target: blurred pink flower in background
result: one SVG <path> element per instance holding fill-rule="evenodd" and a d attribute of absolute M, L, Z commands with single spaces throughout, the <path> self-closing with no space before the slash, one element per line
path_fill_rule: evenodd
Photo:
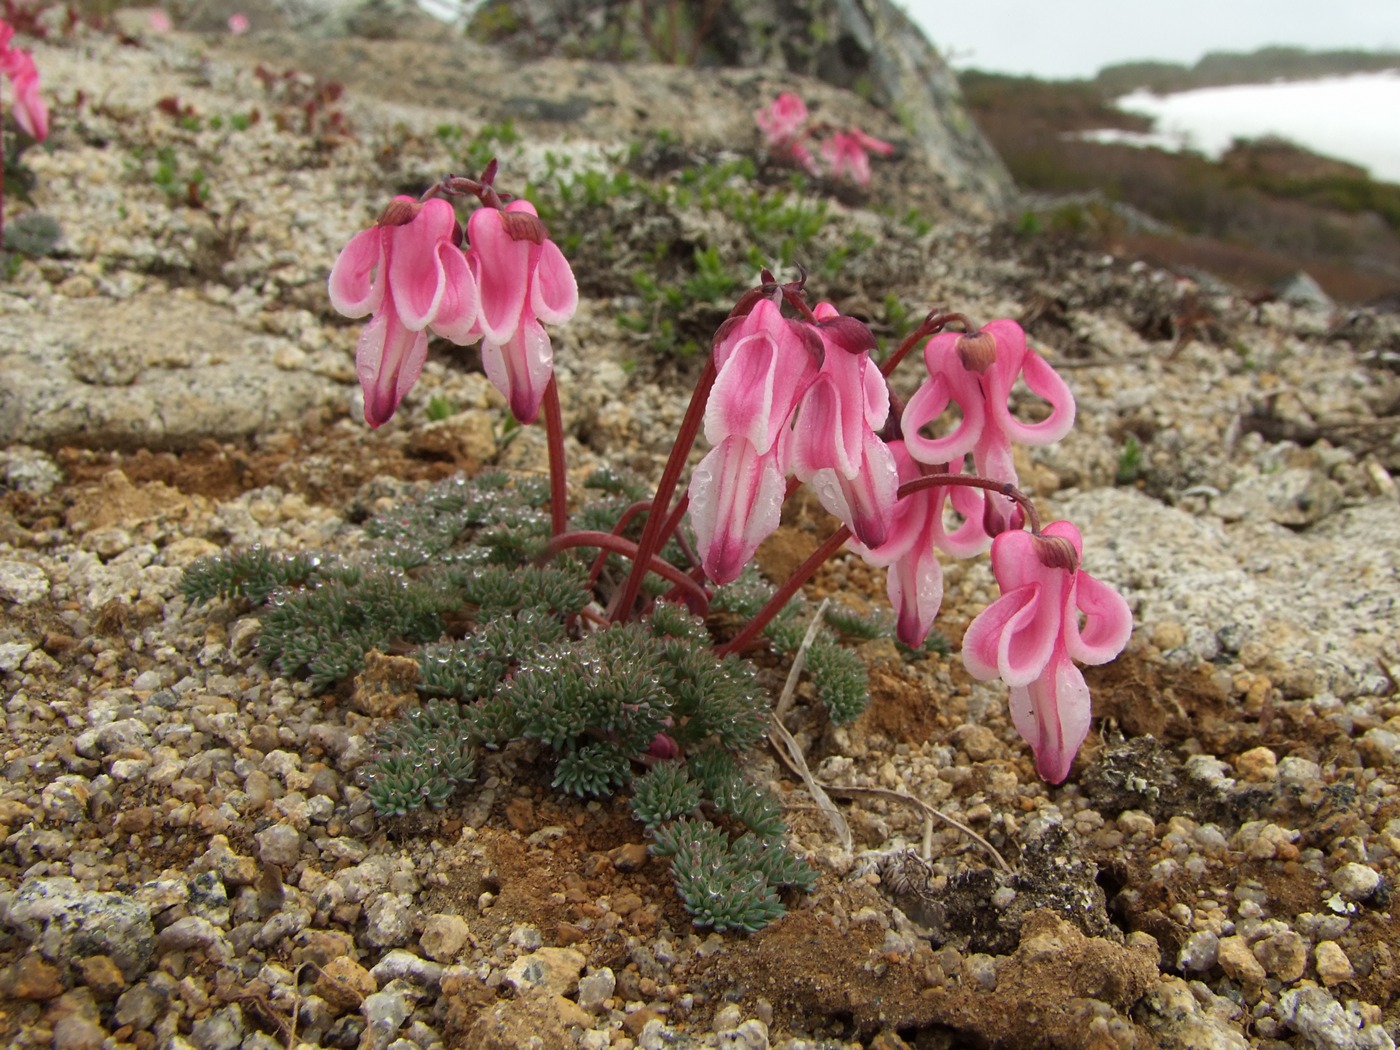
<path fill-rule="evenodd" d="M 171 31 L 173 25 L 169 15 L 164 9 L 153 9 L 149 15 L 149 24 L 151 29 L 158 33 L 165 33 Z"/>
<path fill-rule="evenodd" d="M 48 136 L 49 118 L 47 107 L 40 94 L 38 73 L 31 54 L 26 50 L 10 47 L 15 30 L 7 23 L 0 19 L 0 72 L 12 82 L 14 90 L 13 115 L 18 125 L 34 139 L 42 141 Z"/>
<path fill-rule="evenodd" d="M 247 16 L 241 12 L 236 12 L 229 17 L 227 24 L 230 32 L 235 35 L 241 35 L 247 33 L 250 28 L 250 22 Z"/>

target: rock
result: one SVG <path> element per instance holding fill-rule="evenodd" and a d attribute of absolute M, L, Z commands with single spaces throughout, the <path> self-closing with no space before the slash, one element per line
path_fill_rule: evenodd
<path fill-rule="evenodd" d="M 1343 896 L 1356 901 L 1364 901 L 1370 899 L 1381 886 L 1381 875 L 1373 869 L 1360 863 L 1350 862 L 1342 866 L 1334 872 L 1331 878 L 1332 884 Z"/>
<path fill-rule="evenodd" d="M 722 1034 L 717 1042 L 719 1047 L 734 1050 L 769 1050 L 770 1042 L 768 1026 L 760 1020 L 751 1018 L 743 1021 L 731 1031 Z"/>
<path fill-rule="evenodd" d="M 1313 277 L 1304 271 L 1300 270 L 1275 284 L 1273 290 L 1280 301 L 1293 305 L 1325 310 L 1335 309 L 1335 304 Z"/>
<path fill-rule="evenodd" d="M 25 1000 L 48 1000 L 56 998 L 65 991 L 61 971 L 35 954 L 27 954 L 18 959 L 5 973 L 1 985 L 9 996 Z"/>
<path fill-rule="evenodd" d="M 419 941 L 421 948 L 428 957 L 440 963 L 451 963 L 472 939 L 471 930 L 465 919 L 457 915 L 439 913 L 428 917 Z"/>
<path fill-rule="evenodd" d="M 411 934 L 414 914 L 413 897 L 408 893 L 386 893 L 377 897 L 365 908 L 366 924 L 363 936 L 365 943 L 372 947 L 381 948 L 405 944 Z"/>
<path fill-rule="evenodd" d="M 1134 1009 L 1133 1018 L 1151 1033 L 1161 1050 L 1248 1050 L 1250 1044 L 1241 1031 L 1216 1012 L 1205 1010 L 1186 982 L 1176 978 L 1165 977 L 1148 990 Z"/>
<path fill-rule="evenodd" d="M 47 573 L 39 566 L 26 562 L 6 559 L 0 561 L 0 601 L 21 605 L 33 604 L 47 597 L 50 589 L 50 582 Z M 0 401 L 4 396 L 0 394 Z"/>
<path fill-rule="evenodd" d="M 1177 964 L 1180 969 L 1189 972 L 1203 973 L 1209 971 L 1217 964 L 1220 940 L 1217 934 L 1209 930 L 1201 930 L 1190 935 L 1178 953 Z"/>
<path fill-rule="evenodd" d="M 519 995 L 544 993 L 555 995 L 566 995 L 576 987 L 587 957 L 572 948 L 543 947 L 518 959 L 506 970 L 503 982 Z"/>
<path fill-rule="evenodd" d="M 1291 930 L 1284 930 L 1253 944 L 1254 955 L 1268 975 L 1284 983 L 1292 983 L 1301 977 L 1306 968 L 1307 960 L 1307 944 L 1299 934 Z"/>
<path fill-rule="evenodd" d="M 1262 983 L 1266 976 L 1265 970 L 1251 950 L 1246 940 L 1241 936 L 1228 936 L 1219 941 L 1218 960 L 1221 969 L 1231 978 L 1247 985 L 1257 985 Z"/>
<path fill-rule="evenodd" d="M 443 971 L 443 965 L 423 959 L 409 951 L 401 949 L 394 949 L 387 953 L 370 971 L 372 977 L 381 986 L 395 980 L 402 980 L 421 986 L 436 986 L 440 981 Z"/>
<path fill-rule="evenodd" d="M 189 914 L 175 921 L 161 931 L 157 938 L 157 947 L 161 954 L 173 951 L 184 951 L 193 949 L 211 951 L 219 960 L 231 959 L 233 952 L 221 929 L 203 917 Z"/>
<path fill-rule="evenodd" d="M 1339 485 L 1318 470 L 1304 467 L 1292 467 L 1244 478 L 1233 485 L 1228 492 L 1212 502 L 1211 510 L 1226 521 L 1265 520 L 1291 527 L 1302 527 L 1315 524 L 1338 509 L 1342 500 L 1342 491 Z"/>
<path fill-rule="evenodd" d="M 604 967 L 578 979 L 577 1001 L 580 1007 L 595 1013 L 604 1009 L 605 1003 L 614 993 L 616 986 L 616 977 L 611 968 Z"/>
<path fill-rule="evenodd" d="M 367 1026 L 361 1050 L 385 1050 L 395 1038 L 411 1011 L 411 988 L 403 982 L 393 980 L 383 989 L 365 997 L 359 1008 Z"/>
<path fill-rule="evenodd" d="M 107 1034 L 100 1024 L 89 1018 L 76 1014 L 70 1014 L 60 1018 L 53 1026 L 53 1050 L 100 1050 Z"/>
<path fill-rule="evenodd" d="M 1277 778 L 1277 757 L 1272 750 L 1261 746 L 1249 750 L 1239 755 L 1235 761 L 1235 767 L 1242 779 L 1252 782 L 1268 782 Z"/>
<path fill-rule="evenodd" d="M 241 1007 L 235 1003 L 215 1011 L 208 1016 L 193 1023 L 190 1035 L 190 1042 L 200 1050 L 239 1050 L 247 1031 Z"/>
<path fill-rule="evenodd" d="M 1354 978 L 1354 970 L 1350 961 L 1343 949 L 1334 941 L 1322 941 L 1314 948 L 1314 964 L 1319 979 L 1325 987 L 1330 988 L 1339 983 L 1350 981 Z"/>
<path fill-rule="evenodd" d="M 69 964 L 89 955 L 108 955 L 129 982 L 149 967 L 156 943 L 149 907 L 121 894 L 84 891 L 72 877 L 27 878 L 18 889 L 4 918 L 20 937 L 35 944 L 47 960 Z"/>
<path fill-rule="evenodd" d="M 100 999 L 112 999 L 121 994 L 128 985 L 125 977 L 113 961 L 106 955 L 96 955 L 78 961 L 76 966 L 83 984 L 90 989 Z"/>
<path fill-rule="evenodd" d="M 1360 1018 L 1349 1012 L 1324 988 L 1306 987 L 1286 992 L 1279 998 L 1278 1017 L 1290 1028 L 1299 1034 L 1313 1050 L 1394 1050 L 1396 1044 L 1379 1024 L 1364 1024 Z"/>
<path fill-rule="evenodd" d="M 293 867 L 299 859 L 303 835 L 294 827 L 285 823 L 278 823 L 258 832 L 255 837 L 258 845 L 258 856 L 264 863 L 277 865 L 285 871 Z"/>
<path fill-rule="evenodd" d="M 140 1031 L 150 1030 L 165 1012 L 169 999 L 168 992 L 155 987 L 150 983 L 141 983 L 130 988 L 118 998 L 113 1016 L 118 1025 L 129 1025 L 134 1029 Z"/>
<path fill-rule="evenodd" d="M 376 991 L 377 983 L 368 970 L 352 959 L 343 956 L 331 960 L 321 967 L 312 990 L 339 1012 L 358 1010 L 364 999 Z"/>

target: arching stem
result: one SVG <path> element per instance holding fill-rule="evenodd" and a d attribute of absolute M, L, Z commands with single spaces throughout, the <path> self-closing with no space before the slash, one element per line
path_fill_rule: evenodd
<path fill-rule="evenodd" d="M 599 531 L 583 530 L 554 536 L 535 560 L 537 564 L 543 564 L 564 550 L 579 547 L 592 547 L 612 551 L 634 559 L 639 559 L 639 545 L 616 535 Z M 681 570 L 654 556 L 648 562 L 647 568 L 670 581 L 695 600 L 697 609 L 702 613 L 708 609 L 709 598 L 704 589 Z"/>
<path fill-rule="evenodd" d="M 898 491 L 898 498 L 902 499 L 916 492 L 943 486 L 957 486 L 983 489 L 1011 499 L 1023 509 L 1027 523 L 1033 536 L 1041 533 L 1038 514 L 1030 498 L 1013 485 L 976 475 L 941 473 L 922 476 L 901 485 Z"/>

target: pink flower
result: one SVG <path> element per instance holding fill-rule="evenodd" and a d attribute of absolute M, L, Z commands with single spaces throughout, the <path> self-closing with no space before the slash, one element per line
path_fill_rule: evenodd
<path fill-rule="evenodd" d="M 690 517 L 706 574 L 718 584 L 735 580 L 760 543 L 779 525 L 790 433 L 788 423 L 794 408 L 816 376 L 823 343 L 812 327 L 783 317 L 775 300 L 762 298 L 747 315 L 724 322 L 716 336 L 714 355 L 717 376 L 707 402 L 704 422 L 705 436 L 715 446 L 696 467 L 689 486 Z"/>
<path fill-rule="evenodd" d="M 822 159 L 829 173 L 833 178 L 846 179 L 862 187 L 867 187 L 872 179 L 868 155 L 859 138 L 848 132 L 836 132 L 822 142 L 820 149 Z"/>
<path fill-rule="evenodd" d="M 794 474 L 813 488 L 824 508 L 848 525 L 861 542 L 872 547 L 883 543 L 897 496 L 898 481 L 894 458 L 876 432 L 885 424 L 889 410 L 889 393 L 884 377 L 869 355 L 876 343 L 868 328 L 851 317 L 842 318 L 833 306 L 823 302 L 814 309 L 825 350 L 819 372 L 802 399 L 794 429 L 791 464 Z"/>
<path fill-rule="evenodd" d="M 765 142 L 769 150 L 781 156 L 792 156 L 809 115 L 804 101 L 798 96 L 790 92 L 783 92 L 770 105 L 755 114 L 756 123 L 765 136 Z"/>
<path fill-rule="evenodd" d="M 451 203 L 437 198 L 421 203 L 408 196 L 396 197 L 375 226 L 356 234 L 339 255 L 331 271 L 328 288 L 333 307 L 350 318 L 373 314 L 359 341 L 355 366 L 365 394 L 365 420 L 375 428 L 388 421 L 421 373 L 426 357 L 428 330 L 463 346 L 474 339 L 478 304 L 477 283 L 459 246 L 460 232 Z"/>
<path fill-rule="evenodd" d="M 247 33 L 250 28 L 250 22 L 247 16 L 241 12 L 237 12 L 228 17 L 227 25 L 230 32 L 235 35 L 242 35 Z"/>
<path fill-rule="evenodd" d="M 473 213 L 468 222 L 468 263 L 481 291 L 477 328 L 482 337 L 482 362 L 488 377 L 508 401 L 514 416 L 522 423 L 534 422 L 552 372 L 552 345 L 540 321 L 553 324 L 569 320 L 578 306 L 578 289 L 574 274 L 559 248 L 550 240 L 531 203 L 517 199 L 502 210 L 484 206 Z"/>
<path fill-rule="evenodd" d="M 11 80 L 14 90 L 13 112 L 16 123 L 29 135 L 40 142 L 48 137 L 49 117 L 47 107 L 40 94 L 38 73 L 31 54 L 27 51 L 9 46 L 15 30 L 0 19 L 0 72 Z"/>
<path fill-rule="evenodd" d="M 172 22 L 168 13 L 162 9 L 152 9 L 149 15 L 149 25 L 154 32 L 161 33 L 165 33 L 171 31 L 172 27 Z"/>
<path fill-rule="evenodd" d="M 1014 485 L 1018 481 L 1011 444 L 1045 445 L 1063 438 L 1072 426 L 1075 413 L 1074 399 L 1065 383 L 1041 357 L 1027 347 L 1024 332 L 1014 321 L 997 319 L 974 334 L 942 333 L 931 338 L 923 352 L 930 377 L 909 400 L 902 419 L 908 450 L 915 459 L 927 464 L 959 463 L 971 453 L 977 474 Z M 1050 404 L 1051 412 L 1046 419 L 1030 425 L 1013 418 L 1007 401 L 1018 378 L 1023 378 L 1027 387 Z M 987 535 L 1019 526 L 1003 501 L 994 496 L 985 500 Z M 938 438 L 923 437 L 923 430 L 935 422 L 952 403 L 962 415 L 952 431 Z"/>
<path fill-rule="evenodd" d="M 1003 594 L 975 619 L 964 636 L 963 657 L 968 670 L 979 679 L 1001 678 L 1011 688 L 1010 707 L 1013 724 L 1034 751 L 1040 776 L 1052 783 L 1063 782 L 1091 724 L 1091 703 L 1085 679 L 1072 661 L 1099 665 L 1116 657 L 1131 635 L 1132 619 L 1126 601 L 1111 588 L 1078 569 L 1083 541 L 1074 525 L 1061 521 L 1048 525 L 1038 537 L 1023 531 L 1002 532 L 992 543 L 992 568 Z"/>

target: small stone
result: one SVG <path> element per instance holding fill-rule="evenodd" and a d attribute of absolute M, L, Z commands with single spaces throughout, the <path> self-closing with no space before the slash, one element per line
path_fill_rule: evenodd
<path fill-rule="evenodd" d="M 1235 769 L 1244 780 L 1257 783 L 1273 781 L 1277 776 L 1277 757 L 1273 751 L 1266 747 L 1261 746 L 1249 750 L 1239 755 L 1235 761 Z"/>
<path fill-rule="evenodd" d="M 443 971 L 442 965 L 424 959 L 404 949 L 395 949 L 390 951 L 370 970 L 370 974 L 381 987 L 395 980 L 402 980 L 419 986 L 436 986 L 440 981 Z"/>
<path fill-rule="evenodd" d="M 347 956 L 331 960 L 322 967 L 313 987 L 313 991 L 339 1012 L 358 1009 L 365 998 L 375 992 L 377 985 L 369 971 Z"/>
<path fill-rule="evenodd" d="M 1331 879 L 1332 885 L 1345 896 L 1355 901 L 1364 901 L 1373 896 L 1380 887 L 1381 877 L 1378 872 L 1360 863 L 1351 862 L 1344 865 L 1334 872 Z"/>
<path fill-rule="evenodd" d="M 1251 950 L 1246 940 L 1241 936 L 1230 936 L 1220 939 L 1218 950 L 1218 961 L 1221 968 L 1229 977 L 1245 984 L 1261 984 L 1266 976 L 1265 970 Z"/>
<path fill-rule="evenodd" d="M 117 1001 L 113 1017 L 117 1025 L 122 1026 L 130 1025 L 135 1031 L 149 1031 L 165 1012 L 169 999 L 167 994 L 148 983 L 143 983 L 134 986 L 122 994 Z"/>
<path fill-rule="evenodd" d="M 1296 756 L 1289 756 L 1278 762 L 1278 777 L 1281 784 L 1295 791 L 1305 791 L 1321 783 L 1321 768 L 1318 763 Z"/>
<path fill-rule="evenodd" d="M 733 1050 L 769 1050 L 770 1040 L 767 1025 L 760 1020 L 751 1018 L 744 1021 L 731 1031 L 721 1037 L 718 1045 L 723 1048 L 733 1048 Z"/>
<path fill-rule="evenodd" d="M 155 934 L 149 906 L 122 894 L 86 891 L 70 876 L 25 878 L 5 913 L 6 922 L 27 940 L 35 943 L 46 960 L 67 962 L 89 955 L 108 955 L 128 980 L 133 980 L 149 967 L 155 947 Z"/>
<path fill-rule="evenodd" d="M 974 724 L 966 724 L 955 730 L 953 737 L 955 743 L 966 752 L 969 758 L 975 762 L 986 761 L 999 753 L 1000 748 L 999 741 L 995 733 L 985 726 Z"/>
<path fill-rule="evenodd" d="M 1201 973 L 1208 971 L 1217 965 L 1220 941 L 1217 934 L 1209 930 L 1194 932 L 1186 941 L 1178 954 L 1177 965 L 1182 971 Z"/>
<path fill-rule="evenodd" d="M 1285 930 L 1258 942 L 1253 947 L 1254 954 L 1268 975 L 1284 983 L 1291 983 L 1298 980 L 1305 972 L 1307 960 L 1307 944 L 1299 934 L 1291 930 Z"/>
<path fill-rule="evenodd" d="M 236 1004 L 231 1004 L 193 1023 L 189 1040 L 200 1050 L 238 1050 L 246 1034 L 246 1027 L 241 1007 Z"/>
<path fill-rule="evenodd" d="M 509 999 L 498 1002 L 482 1013 L 472 1025 L 461 1045 L 477 1050 L 520 1050 L 525 1047 L 570 1047 L 576 1044 L 571 1030 L 590 1030 L 596 1020 L 575 1003 L 561 996 L 540 995 L 519 999 Z"/>
<path fill-rule="evenodd" d="M 1334 941 L 1322 941 L 1314 948 L 1314 964 L 1319 979 L 1328 989 L 1340 983 L 1352 980 L 1355 976 L 1352 964 L 1342 948 Z"/>
<path fill-rule="evenodd" d="M 397 946 L 406 943 L 411 933 L 414 910 L 412 895 L 404 893 L 386 893 L 375 898 L 365 909 L 366 925 L 364 932 L 365 943 L 372 947 L 384 947 Z"/>
<path fill-rule="evenodd" d="M 1362 1023 L 1361 1019 L 1350 1013 L 1325 989 L 1311 986 L 1285 992 L 1280 998 L 1277 1010 L 1279 1018 L 1302 1037 L 1304 1046 L 1340 1050 L 1394 1050 L 1394 1042 L 1379 1023 Z"/>
<path fill-rule="evenodd" d="M 420 946 L 428 957 L 440 963 L 449 963 L 455 960 L 460 952 L 473 939 L 469 925 L 461 916 L 441 913 L 427 917 L 420 939 Z"/>
<path fill-rule="evenodd" d="M 83 984 L 90 989 L 100 999 L 113 999 L 125 990 L 127 983 L 122 973 L 109 956 L 97 955 L 78 960 L 76 965 Z"/>
<path fill-rule="evenodd" d="M 40 566 L 17 560 L 0 560 L 0 600 L 19 605 L 28 605 L 41 600 L 49 594 L 50 582 L 47 574 Z"/>
<path fill-rule="evenodd" d="M 62 976 L 58 969 L 35 954 L 27 954 L 15 962 L 4 976 L 3 986 L 7 994 L 17 999 L 34 1000 L 48 1000 L 56 998 L 64 992 Z"/>
<path fill-rule="evenodd" d="M 544 993 L 555 995 L 566 995 L 576 987 L 587 958 L 583 954 L 571 948 L 543 947 L 516 960 L 507 970 L 503 982 L 515 991 L 517 995 Z"/>
<path fill-rule="evenodd" d="M 365 997 L 360 1007 L 360 1012 L 366 1023 L 365 1035 L 360 1045 L 363 1050 L 385 1050 L 395 1038 L 411 1012 L 410 989 L 403 982 L 392 981 L 382 990 Z"/>
<path fill-rule="evenodd" d="M 649 862 L 650 854 L 646 845 L 642 843 L 627 843 L 608 852 L 607 856 L 616 871 L 626 873 L 638 871 Z"/>
<path fill-rule="evenodd" d="M 579 979 L 577 1001 L 582 1008 L 596 1013 L 603 1009 L 607 1000 L 612 996 L 616 988 L 616 977 L 611 968 L 604 967 Z"/>
<path fill-rule="evenodd" d="M 107 1034 L 97 1022 L 75 1013 L 63 1016 L 53 1026 L 53 1050 L 100 1050 Z"/>
<path fill-rule="evenodd" d="M 264 863 L 276 865 L 285 870 L 294 867 L 300 856 L 302 835 L 295 827 L 285 823 L 277 823 L 256 834 L 255 838 L 258 845 L 258 856 Z"/>

